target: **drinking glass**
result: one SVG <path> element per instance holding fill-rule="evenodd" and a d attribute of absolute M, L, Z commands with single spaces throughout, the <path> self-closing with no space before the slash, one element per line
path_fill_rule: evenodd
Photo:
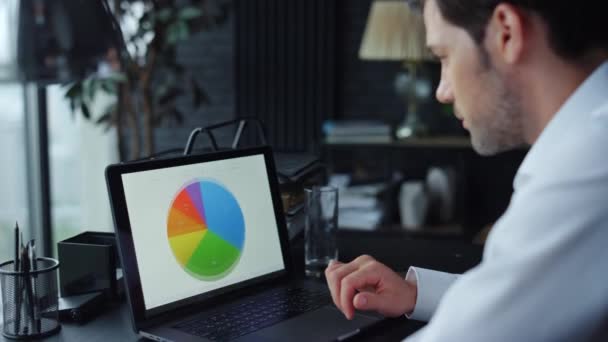
<path fill-rule="evenodd" d="M 330 186 L 313 186 L 315 187 L 305 189 L 306 199 L 305 210 L 305 273 L 309 276 L 319 277 L 323 275 L 325 269 L 331 260 L 337 259 L 338 255 L 338 251 L 336 238 L 338 223 L 338 189 Z"/>

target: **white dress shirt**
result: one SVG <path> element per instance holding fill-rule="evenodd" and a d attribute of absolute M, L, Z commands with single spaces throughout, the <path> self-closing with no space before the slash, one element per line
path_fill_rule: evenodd
<path fill-rule="evenodd" d="M 486 242 L 482 263 L 460 276 L 412 267 L 405 278 L 418 282 L 417 302 L 410 318 L 430 322 L 407 340 L 416 341 L 578 341 L 588 339 L 605 330 L 608 314 L 608 61 L 595 71 L 570 97 L 545 128 L 521 164 L 514 181 L 514 192 L 507 210 L 493 228 Z"/>

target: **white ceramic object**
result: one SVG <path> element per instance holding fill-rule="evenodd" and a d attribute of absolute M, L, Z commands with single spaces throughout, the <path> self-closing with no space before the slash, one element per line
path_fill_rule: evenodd
<path fill-rule="evenodd" d="M 426 220 L 429 202 L 429 199 L 425 187 L 425 183 L 422 181 L 407 181 L 402 184 L 400 191 L 399 200 L 401 222 L 404 229 L 411 230 L 418 230 L 422 228 Z"/>
<path fill-rule="evenodd" d="M 427 172 L 426 183 L 426 187 L 431 201 L 437 206 L 437 210 L 440 222 L 445 223 L 449 222 L 454 218 L 455 192 L 455 178 L 453 170 L 448 168 L 433 167 Z"/>

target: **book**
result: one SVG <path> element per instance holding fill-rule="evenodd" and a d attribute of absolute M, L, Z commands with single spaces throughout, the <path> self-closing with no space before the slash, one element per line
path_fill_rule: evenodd
<path fill-rule="evenodd" d="M 345 136 L 360 135 L 368 136 L 370 135 L 391 136 L 391 129 L 390 125 L 381 121 L 373 120 L 353 120 L 331 121 L 332 120 L 324 122 L 323 127 L 323 132 L 328 136 L 338 136 L 347 135 Z"/>

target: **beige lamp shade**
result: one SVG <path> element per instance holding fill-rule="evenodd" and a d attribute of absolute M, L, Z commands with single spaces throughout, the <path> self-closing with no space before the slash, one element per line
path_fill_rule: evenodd
<path fill-rule="evenodd" d="M 433 56 L 426 46 L 425 30 L 422 15 L 416 11 L 412 11 L 404 0 L 376 0 L 373 4 L 369 15 L 363 39 L 359 53 L 360 58 L 366 60 L 424 61 L 433 60 Z"/>

